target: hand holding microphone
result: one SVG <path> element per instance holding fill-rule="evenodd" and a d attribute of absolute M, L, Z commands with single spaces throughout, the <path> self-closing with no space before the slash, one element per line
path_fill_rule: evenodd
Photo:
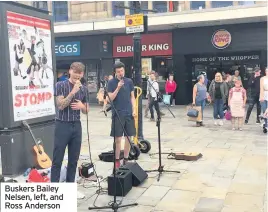
<path fill-rule="evenodd" d="M 71 92 L 72 94 L 76 94 L 80 89 L 82 85 L 80 81 L 81 80 L 77 80 Z"/>
<path fill-rule="evenodd" d="M 118 84 L 118 87 L 119 89 L 124 86 L 124 81 L 125 80 L 121 79 Z"/>

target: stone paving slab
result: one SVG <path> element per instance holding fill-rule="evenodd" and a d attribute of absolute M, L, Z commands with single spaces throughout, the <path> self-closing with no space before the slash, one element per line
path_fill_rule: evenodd
<path fill-rule="evenodd" d="M 123 200 L 123 204 L 138 202 L 138 206 L 121 209 L 117 211 L 130 212 L 134 211 L 143 212 L 211 212 L 267 212 L 266 208 L 267 160 L 267 137 L 262 131 L 261 127 L 254 123 L 256 115 L 253 111 L 249 124 L 243 127 L 244 131 L 231 131 L 231 122 L 225 121 L 223 127 L 213 126 L 212 110 L 209 106 L 205 110 L 205 128 L 196 128 L 193 122 L 188 122 L 185 113 L 185 107 L 176 106 L 171 109 L 176 116 L 175 120 L 164 107 L 163 110 L 166 114 L 161 124 L 161 130 L 162 152 L 199 152 L 203 154 L 202 158 L 197 161 L 179 161 L 167 159 L 166 155 L 162 155 L 162 162 L 165 170 L 176 170 L 182 172 L 178 174 L 172 173 L 163 173 L 158 183 L 157 178 L 158 172 L 149 173 L 149 178 L 140 185 L 132 189 Z M 113 139 L 109 136 L 110 131 L 111 119 L 98 112 L 102 108 L 92 106 L 89 117 L 90 142 L 93 160 L 98 174 L 104 178 L 112 174 L 113 164 L 99 161 L 98 155 L 102 152 L 112 150 Z M 78 212 L 88 211 L 87 207 L 92 205 L 96 196 L 97 184 L 84 182 L 78 185 L 78 190 L 86 196 L 83 200 L 78 200 Z M 157 130 L 155 123 L 144 119 L 143 131 L 145 139 L 150 141 L 152 148 L 149 153 L 158 153 Z M 145 170 L 158 169 L 158 155 L 141 154 L 138 163 Z M 83 141 L 81 153 L 85 158 L 88 153 L 87 137 L 85 117 L 83 115 Z M 99 206 L 106 206 L 113 198 L 106 193 L 101 193 L 95 204 Z M 104 192 L 107 188 L 107 180 L 101 183 Z M 117 197 L 119 202 L 122 197 Z M 111 210 L 98 210 L 102 211 L 113 211 Z M 83 159 L 80 163 L 87 160 Z"/>

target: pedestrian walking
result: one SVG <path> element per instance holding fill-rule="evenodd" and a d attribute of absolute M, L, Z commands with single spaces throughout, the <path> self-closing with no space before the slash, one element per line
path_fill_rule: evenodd
<path fill-rule="evenodd" d="M 204 83 L 205 79 L 204 75 L 199 75 L 197 79 L 198 82 L 194 85 L 193 92 L 193 106 L 201 106 L 202 120 L 202 121 L 195 122 L 197 127 L 204 126 L 203 121 L 204 108 L 206 103 L 207 95 L 207 88 L 205 84 Z"/>
<path fill-rule="evenodd" d="M 265 76 L 261 78 L 260 83 L 260 101 L 263 113 L 267 110 L 268 106 L 268 69 L 266 66 L 265 72 Z M 267 128 L 267 119 L 265 119 L 265 123 L 264 127 Z"/>
<path fill-rule="evenodd" d="M 246 90 L 242 87 L 242 83 L 240 80 L 236 80 L 235 83 L 235 87 L 232 88 L 229 93 L 229 104 L 231 112 L 232 120 L 232 129 L 235 130 L 237 129 L 241 131 L 242 130 L 243 120 L 243 119 L 245 115 L 245 107 L 247 99 Z M 236 129 L 236 123 L 238 127 Z"/>
<path fill-rule="evenodd" d="M 254 71 L 254 75 L 252 76 L 251 77 L 248 82 L 248 87 L 250 91 L 250 94 L 249 105 L 246 116 L 245 123 L 246 124 L 248 123 L 252 110 L 253 109 L 255 104 L 257 105 L 257 115 L 256 124 L 260 124 L 260 120 L 259 117 L 261 112 L 260 97 L 260 86 L 261 72 L 260 68 L 255 68 Z"/>
<path fill-rule="evenodd" d="M 155 121 L 153 106 L 155 108 L 157 115 L 157 116 L 161 118 L 158 99 L 159 85 L 156 79 L 156 76 L 154 71 L 152 71 L 150 75 L 151 82 L 152 82 L 149 86 L 150 103 L 149 106 L 151 116 L 150 121 Z"/>
<path fill-rule="evenodd" d="M 227 84 L 223 81 L 221 73 L 217 72 L 215 76 L 215 77 L 214 81 L 213 79 L 209 87 L 209 94 L 213 103 L 213 110 L 214 124 L 222 126 L 223 125 L 224 111 L 224 105 L 227 101 L 228 93 L 228 88 Z M 218 121 L 218 117 L 220 118 L 219 123 Z"/>
<path fill-rule="evenodd" d="M 174 94 L 177 88 L 177 85 L 175 81 L 174 82 L 174 77 L 173 75 L 169 75 L 169 78 L 166 82 L 165 86 L 165 90 L 167 95 L 170 95 L 170 106 L 174 106 L 173 105 Z"/>

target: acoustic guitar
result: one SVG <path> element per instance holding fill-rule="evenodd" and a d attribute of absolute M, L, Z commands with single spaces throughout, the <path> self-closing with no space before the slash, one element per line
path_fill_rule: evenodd
<path fill-rule="evenodd" d="M 169 159 L 181 160 L 190 161 L 195 161 L 199 159 L 203 156 L 201 153 L 195 153 L 192 152 L 188 153 L 160 153 L 163 154 L 169 155 L 166 157 Z"/>
<path fill-rule="evenodd" d="M 33 139 L 35 145 L 33 147 L 33 151 L 35 154 L 35 161 L 36 165 L 43 169 L 46 169 L 51 167 L 52 166 L 52 162 L 48 155 L 46 154 L 42 145 L 39 144 L 42 142 L 41 139 L 36 139 L 30 127 L 26 121 L 23 121 L 23 125 L 28 129 Z"/>

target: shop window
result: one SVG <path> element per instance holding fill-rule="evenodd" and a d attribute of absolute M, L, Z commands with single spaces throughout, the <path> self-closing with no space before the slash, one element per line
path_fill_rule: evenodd
<path fill-rule="evenodd" d="M 53 13 L 54 21 L 57 22 L 61 22 L 68 21 L 68 2 L 66 1 L 54 1 L 52 2 L 53 4 Z"/>
<path fill-rule="evenodd" d="M 169 12 L 175 12 L 180 11 L 179 8 L 179 2 L 177 1 L 169 1 Z"/>
<path fill-rule="evenodd" d="M 124 6 L 124 1 L 112 1 L 112 13 L 113 17 L 120 16 L 124 16 L 125 14 L 125 8 L 123 8 Z"/>
<path fill-rule="evenodd" d="M 211 7 L 213 8 L 217 8 L 226 7 L 233 6 L 233 1 L 211 1 Z"/>
<path fill-rule="evenodd" d="M 153 1 L 153 9 L 157 11 L 158 13 L 162 13 L 167 12 L 167 1 Z"/>
<path fill-rule="evenodd" d="M 140 2 L 141 6 L 141 13 L 146 14 L 148 14 L 148 11 L 143 11 L 143 9 L 148 10 L 148 1 L 142 1 Z M 133 1 L 130 1 L 129 4 L 130 7 L 133 7 Z M 134 10 L 132 9 L 130 9 L 130 13 L 131 15 L 134 14 Z"/>
<path fill-rule="evenodd" d="M 47 11 L 48 9 L 48 5 L 47 1 L 33 1 L 32 3 L 33 7 L 40 9 L 45 10 Z"/>
<path fill-rule="evenodd" d="M 190 9 L 192 10 L 196 10 L 205 9 L 205 1 L 191 1 L 190 4 Z"/>
<path fill-rule="evenodd" d="M 238 5 L 254 5 L 255 3 L 255 1 L 238 1 Z"/>

